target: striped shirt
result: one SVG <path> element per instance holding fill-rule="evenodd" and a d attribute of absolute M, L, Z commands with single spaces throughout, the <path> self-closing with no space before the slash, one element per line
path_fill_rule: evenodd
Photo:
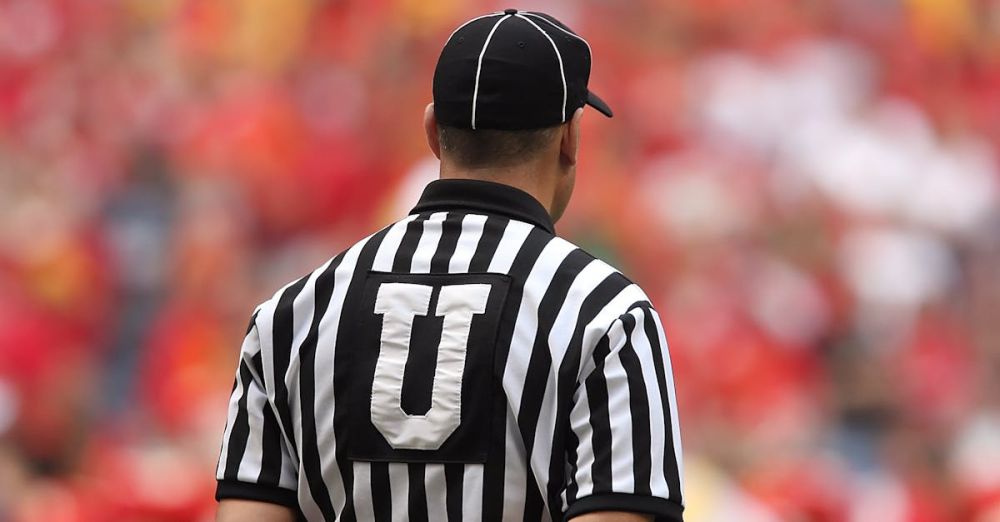
<path fill-rule="evenodd" d="M 217 498 L 242 498 L 281 504 L 296 510 L 304 520 L 445 521 L 556 521 L 592 511 L 618 510 L 650 513 L 658 520 L 682 521 L 681 447 L 671 366 L 661 321 L 642 290 L 616 270 L 556 235 L 545 209 L 530 195 L 505 185 L 469 180 L 441 180 L 430 183 L 410 216 L 358 242 L 310 274 L 284 287 L 255 310 L 243 343 L 217 470 Z"/>

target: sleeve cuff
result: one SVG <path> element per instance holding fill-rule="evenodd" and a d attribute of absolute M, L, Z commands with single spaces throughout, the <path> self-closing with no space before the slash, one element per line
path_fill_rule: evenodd
<path fill-rule="evenodd" d="M 276 504 L 291 508 L 297 512 L 299 508 L 297 495 L 296 491 L 275 486 L 249 483 L 232 480 L 218 480 L 215 498 L 220 501 L 224 499 L 238 499 L 251 500 Z"/>
<path fill-rule="evenodd" d="M 654 515 L 656 522 L 683 522 L 682 514 L 684 507 L 676 502 L 662 498 L 643 495 L 620 493 L 601 493 L 580 498 L 570 505 L 566 515 L 567 521 L 573 517 L 592 512 L 601 511 L 620 511 L 649 514 Z"/>

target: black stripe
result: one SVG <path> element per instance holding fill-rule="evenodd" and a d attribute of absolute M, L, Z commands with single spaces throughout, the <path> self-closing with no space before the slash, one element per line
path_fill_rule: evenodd
<path fill-rule="evenodd" d="M 262 448 L 261 469 L 257 479 L 258 484 L 279 486 L 281 468 L 283 456 L 280 427 L 269 403 L 265 401 L 262 407 L 263 423 L 261 436 L 262 442 Z M 263 376 L 262 352 L 258 352 L 252 359 L 254 370 L 258 376 Z"/>
<path fill-rule="evenodd" d="M 435 253 L 430 264 L 430 273 L 448 273 L 450 262 L 455 252 L 462 230 L 462 222 L 465 215 L 458 213 L 449 213 L 441 225 L 442 229 L 442 234 Z"/>
<path fill-rule="evenodd" d="M 570 467 L 570 475 L 567 479 L 566 494 L 566 502 L 571 505 L 576 499 L 577 493 L 580 489 L 580 485 L 577 483 L 576 476 L 579 469 L 577 465 L 577 459 L 580 455 L 576 452 L 580 446 L 580 439 L 571 428 L 567 432 L 566 452 Z M 594 371 L 593 375 L 599 375 L 604 365 L 604 360 L 611 351 L 611 342 L 608 336 L 608 332 L 605 332 L 594 347 L 594 358 L 597 362 Z M 587 401 L 587 407 L 589 412 L 592 402 L 588 392 Z M 593 429 L 593 419 L 588 417 L 588 421 Z M 593 439 L 590 444 L 594 444 Z M 592 474 L 593 470 L 588 471 Z M 586 381 L 583 386 L 586 387 Z"/>
<path fill-rule="evenodd" d="M 610 353 L 610 344 L 607 340 L 607 332 L 605 332 L 604 339 L 595 346 L 592 357 L 595 367 L 600 367 Z"/>
<path fill-rule="evenodd" d="M 224 478 L 228 480 L 237 480 L 239 469 L 247 446 L 250 431 L 247 406 L 250 384 L 252 377 L 250 369 L 245 360 L 241 358 L 239 369 L 239 377 L 242 394 L 238 402 L 238 408 L 229 439 L 226 468 Z"/>
<path fill-rule="evenodd" d="M 593 352 L 592 359 L 595 366 L 596 367 L 601 365 L 610 352 L 609 346 L 605 344 L 596 346 Z M 626 314 L 637 308 L 646 308 L 652 306 L 649 301 L 644 300 L 642 301 L 638 301 L 628 306 L 626 312 L 617 319 L 623 319 Z M 610 325 L 608 329 L 610 331 Z"/>
<path fill-rule="evenodd" d="M 651 495 L 651 449 L 650 414 L 642 367 L 631 338 L 636 322 L 634 316 L 627 313 L 622 319 L 626 338 L 625 346 L 619 352 L 619 357 L 627 377 L 629 396 L 631 420 L 631 437 L 633 454 L 634 484 L 636 494 Z"/>
<path fill-rule="evenodd" d="M 605 366 L 603 359 L 586 380 L 585 385 L 587 392 L 590 414 L 589 418 L 592 432 L 591 442 L 594 455 L 594 460 L 591 471 L 591 479 L 594 493 L 608 492 L 613 490 L 612 486 L 611 431 L 608 407 L 608 395 L 607 384 L 603 371 Z M 609 340 L 606 334 L 598 344 L 598 348 L 609 351 Z"/>
<path fill-rule="evenodd" d="M 496 252 L 504 231 L 508 225 L 510 221 L 506 219 L 493 216 L 489 216 L 485 221 L 483 227 L 483 231 L 478 244 L 470 262 L 469 272 L 474 273 L 486 272 Z"/>
<path fill-rule="evenodd" d="M 566 496 L 568 505 L 572 505 L 577 498 L 578 494 L 578 484 L 576 479 L 578 470 L 578 457 L 579 439 L 574 431 L 570 429 L 567 434 L 568 439 L 566 446 L 567 462 L 569 465 L 569 474 L 566 480 Z"/>
<path fill-rule="evenodd" d="M 305 276 L 300 279 L 285 289 L 279 299 L 274 311 L 272 331 L 273 363 L 273 379 L 275 391 L 275 404 L 286 438 L 292 446 L 290 450 L 297 453 L 291 413 L 289 408 L 288 397 L 288 392 L 285 382 L 285 376 L 288 369 L 294 334 L 293 305 L 295 300 L 306 284 L 309 276 Z"/>
<path fill-rule="evenodd" d="M 594 260 L 584 250 L 576 249 L 569 253 L 560 264 L 544 293 L 538 305 L 538 321 L 523 391 L 518 417 L 518 423 L 529 459 L 532 453 L 535 432 L 547 385 L 547 376 L 551 369 L 551 357 L 549 349 L 549 335 L 556 319 L 566 300 L 570 287 L 584 267 Z"/>
<path fill-rule="evenodd" d="M 582 342 L 586 327 L 611 300 L 632 283 L 620 273 L 615 272 L 606 278 L 586 297 L 581 305 L 575 329 L 559 367 L 556 412 L 556 430 L 552 438 L 552 451 L 550 460 L 548 490 L 548 504 L 553 520 L 562 518 L 560 493 L 564 482 L 566 469 L 565 456 L 566 435 L 569 430 L 569 413 L 572 403 L 572 396 L 576 387 L 582 352 Z"/>
<path fill-rule="evenodd" d="M 372 501 L 374 512 L 374 518 L 375 522 L 392 522 L 392 518 L 391 501 L 392 497 L 391 484 L 388 468 L 389 464 L 386 462 L 370 462 L 370 468 Z"/>
<path fill-rule="evenodd" d="M 323 476 L 317 438 L 317 429 L 315 415 L 315 407 L 316 383 L 315 366 L 319 327 L 328 308 L 335 284 L 335 271 L 340 265 L 345 254 L 341 252 L 316 279 L 314 297 L 314 312 L 309 330 L 299 350 L 299 381 L 300 415 L 302 426 L 302 466 L 308 482 L 311 495 L 326 520 L 334 520 L 336 515 L 329 492 Z"/>
<path fill-rule="evenodd" d="M 519 409 L 518 424 L 529 462 L 532 456 L 536 428 L 545 393 L 552 361 L 549 349 L 549 336 L 555 320 L 564 304 L 571 286 L 578 274 L 594 259 L 583 250 L 575 249 L 564 258 L 555 272 L 538 305 L 538 322 Z M 530 475 L 527 487 L 524 520 L 535 520 L 539 518 L 544 507 L 543 497 L 533 474 Z"/>
<path fill-rule="evenodd" d="M 333 378 L 335 394 L 334 415 L 334 432 L 335 440 L 342 441 L 346 439 L 345 429 L 349 426 L 347 408 L 337 401 L 347 395 L 347 386 L 351 381 L 353 369 L 351 363 L 352 356 L 350 349 L 336 349 L 340 347 L 351 347 L 350 337 L 355 330 L 349 327 L 357 318 L 349 312 L 350 303 L 356 303 L 363 291 L 366 273 L 371 269 L 376 254 L 389 229 L 387 227 L 371 237 L 362 248 L 357 260 L 350 284 L 345 295 L 344 306 L 341 315 L 336 342 L 334 346 L 334 374 Z M 340 516 L 341 521 L 352 522 L 356 520 L 353 495 L 354 478 L 352 461 L 347 457 L 345 444 L 337 444 L 336 459 L 344 484 L 346 495 L 346 504 Z"/>
<path fill-rule="evenodd" d="M 428 522 L 428 501 L 425 488 L 425 464 L 421 463 L 412 463 L 408 465 L 409 484 L 408 501 L 408 520 L 411 522 Z"/>
<path fill-rule="evenodd" d="M 632 494 L 612 493 L 591 495 L 579 500 L 570 507 L 566 514 L 568 520 L 583 514 L 604 511 L 624 511 L 654 515 L 656 522 L 682 522 L 684 507 L 672 501 L 662 498 Z"/>
<path fill-rule="evenodd" d="M 424 222 L 429 218 L 430 214 L 422 214 L 408 223 L 406 229 L 399 246 L 396 251 L 392 267 L 392 272 L 405 273 L 410 272 L 413 257 L 420 240 L 424 226 Z"/>
<path fill-rule="evenodd" d="M 280 482 L 281 470 L 284 454 L 281 444 L 281 436 L 280 428 L 272 409 L 269 405 L 265 404 L 263 415 L 263 424 L 262 443 L 263 453 L 260 473 L 258 479 L 258 483 L 278 486 Z"/>
<path fill-rule="evenodd" d="M 666 374 L 663 362 L 668 355 L 664 347 L 659 344 L 659 330 L 653 316 L 655 310 L 644 306 L 644 330 L 652 349 L 652 357 L 657 378 L 657 383 L 664 413 L 664 421 L 663 432 L 665 437 L 664 466 L 669 493 L 669 498 L 680 504 L 682 503 L 678 465 L 675 457 L 671 415 Z"/>
<path fill-rule="evenodd" d="M 493 406 L 495 414 L 494 425 L 491 429 L 490 453 L 484 466 L 483 491 L 483 511 L 485 520 L 500 520 L 503 511 L 505 482 L 506 414 L 508 407 L 502 382 L 518 311 L 518 306 L 508 306 L 504 311 L 497 340 L 495 358 L 495 401 Z M 533 228 L 526 237 L 514 259 L 508 272 L 513 277 L 506 303 L 521 303 L 526 279 L 543 249 L 554 237 L 539 228 Z M 485 271 L 508 222 L 491 216 L 484 226 L 484 232 L 469 271 Z M 483 251 L 489 256 L 486 260 L 474 261 Z M 528 467 L 529 480 L 533 477 Z"/>
<path fill-rule="evenodd" d="M 263 382 L 264 368 L 263 370 L 262 352 L 258 351 L 251 359 L 251 368 L 253 377 L 259 381 L 257 382 Z"/>
<path fill-rule="evenodd" d="M 542 515 L 544 510 L 544 500 L 540 492 L 540 489 L 534 475 L 529 466 L 528 479 L 525 488 L 525 502 L 524 513 L 522 519 L 525 522 L 534 522 L 542 519 Z"/>
<path fill-rule="evenodd" d="M 446 496 L 446 505 L 448 522 L 462 522 L 463 506 L 464 464 L 445 464 Z"/>

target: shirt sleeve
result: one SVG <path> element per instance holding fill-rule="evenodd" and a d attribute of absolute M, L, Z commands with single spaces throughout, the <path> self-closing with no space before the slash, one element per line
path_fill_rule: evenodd
<path fill-rule="evenodd" d="M 298 509 L 296 489 L 297 483 L 297 462 L 280 425 L 276 413 L 265 389 L 260 341 L 255 315 L 250 324 L 241 349 L 237 373 L 228 407 L 228 415 L 216 475 L 217 481 L 216 500 L 228 498 L 254 500 L 278 504 Z"/>
<path fill-rule="evenodd" d="M 607 510 L 639 512 L 654 515 L 656 521 L 682 521 L 683 504 L 681 447 L 672 370 L 662 326 L 656 311 L 647 306 L 635 308 L 616 318 L 593 348 L 593 360 L 583 367 L 590 369 L 581 378 L 570 414 L 569 457 L 572 473 L 565 492 L 568 507 L 567 518 L 590 512 Z"/>

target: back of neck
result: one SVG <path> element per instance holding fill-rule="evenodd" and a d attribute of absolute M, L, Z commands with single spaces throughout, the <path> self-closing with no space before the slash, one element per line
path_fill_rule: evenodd
<path fill-rule="evenodd" d="M 459 168 L 446 162 L 441 162 L 440 179 L 470 179 L 498 183 L 514 187 L 528 193 L 541 203 L 551 215 L 555 189 L 555 185 L 551 181 L 553 177 L 533 163 L 527 163 L 511 166 L 480 168 Z"/>

